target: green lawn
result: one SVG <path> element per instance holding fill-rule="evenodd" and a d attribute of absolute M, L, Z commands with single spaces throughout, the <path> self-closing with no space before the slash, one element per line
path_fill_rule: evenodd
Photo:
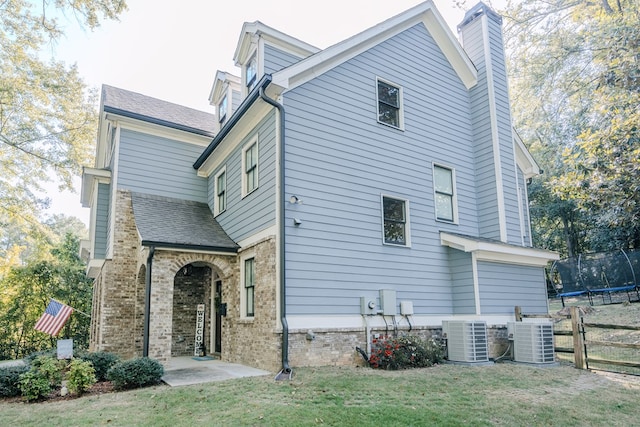
<path fill-rule="evenodd" d="M 455 426 L 459 425 L 482 426 L 498 425 L 511 426 L 627 426 L 637 424 L 637 406 L 640 399 L 640 386 L 619 383 L 602 376 L 563 365 L 543 368 L 511 363 L 502 363 L 491 366 L 472 367 L 446 364 L 430 368 L 405 371 L 378 371 L 367 368 L 342 368 L 332 367 L 296 369 L 293 381 L 275 382 L 272 376 L 239 379 L 201 385 L 172 388 L 165 386 L 79 398 L 74 400 L 31 404 L 3 402 L 0 406 L 0 424 L 10 426 L 79 426 L 88 425 L 133 426 L 300 426 L 323 425 L 346 426 Z"/>
<path fill-rule="evenodd" d="M 465 366 L 446 364 L 431 368 L 403 371 L 378 371 L 367 368 L 343 368 L 331 367 L 295 369 L 293 381 L 275 382 L 272 376 L 248 378 L 177 388 L 162 386 L 132 391 L 84 397 L 79 399 L 31 404 L 0 402 L 0 426 L 90 426 L 99 425 L 122 426 L 310 426 L 321 425 L 344 426 L 591 426 L 622 426 L 637 425 L 640 396 L 640 378 L 633 377 L 627 382 L 613 381 L 609 377 L 575 369 L 569 363 L 545 368 L 507 362 L 489 366 Z M 640 303 L 629 304 L 597 305 L 586 315 L 585 321 L 640 325 Z M 561 308 L 559 302 L 553 301 L 549 310 L 554 313 Z M 585 301 L 570 301 L 568 305 L 589 306 Z"/>

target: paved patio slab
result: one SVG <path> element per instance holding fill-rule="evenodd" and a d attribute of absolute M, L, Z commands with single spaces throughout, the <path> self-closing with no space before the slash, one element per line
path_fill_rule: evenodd
<path fill-rule="evenodd" d="M 172 358 L 163 375 L 162 380 L 170 386 L 177 386 L 198 384 L 252 376 L 272 375 L 270 372 L 238 364 L 230 363 L 217 360 L 195 360 L 190 357 L 179 357 L 177 358 Z"/>

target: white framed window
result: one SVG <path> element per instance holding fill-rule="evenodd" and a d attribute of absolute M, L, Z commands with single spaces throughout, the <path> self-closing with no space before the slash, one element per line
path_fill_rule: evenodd
<path fill-rule="evenodd" d="M 244 318 L 253 318 L 255 314 L 255 298 L 256 270 L 255 255 L 254 252 L 247 254 L 241 258 L 241 317 Z"/>
<path fill-rule="evenodd" d="M 243 148 L 242 155 L 243 196 L 244 197 L 254 191 L 258 186 L 258 140 L 257 137 Z"/>
<path fill-rule="evenodd" d="M 214 210 L 214 215 L 216 216 L 226 210 L 227 198 L 227 188 L 226 165 L 215 176 L 215 182 L 214 189 L 215 193 Z"/>
<path fill-rule="evenodd" d="M 383 244 L 402 246 L 410 246 L 409 200 L 388 196 L 383 194 L 381 197 L 382 212 L 383 228 Z"/>
<path fill-rule="evenodd" d="M 257 83 L 258 64 L 257 57 L 257 50 L 251 56 L 245 67 L 245 85 L 247 89 L 247 94 L 251 92 Z"/>
<path fill-rule="evenodd" d="M 220 103 L 218 105 L 218 119 L 220 124 L 222 124 L 226 121 L 228 110 L 228 98 L 226 94 L 222 99 Z"/>
<path fill-rule="evenodd" d="M 380 78 L 376 78 L 377 115 L 377 122 L 399 129 L 403 129 L 402 87 Z"/>
<path fill-rule="evenodd" d="M 434 194 L 435 210 L 436 220 L 454 223 L 457 223 L 457 197 L 455 189 L 455 170 L 445 166 L 434 164 L 433 169 Z"/>

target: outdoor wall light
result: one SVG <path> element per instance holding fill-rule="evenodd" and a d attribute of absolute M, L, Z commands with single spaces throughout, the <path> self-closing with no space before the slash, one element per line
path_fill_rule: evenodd
<path fill-rule="evenodd" d="M 301 199 L 297 196 L 296 195 L 292 195 L 290 198 L 289 202 L 292 204 L 302 204 L 302 199 Z"/>

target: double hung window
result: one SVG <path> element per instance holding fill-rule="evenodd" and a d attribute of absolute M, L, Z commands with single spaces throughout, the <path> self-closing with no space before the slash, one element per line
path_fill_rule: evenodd
<path fill-rule="evenodd" d="M 226 209 L 226 167 L 216 174 L 215 181 L 215 193 L 216 197 L 214 205 L 214 214 L 217 215 L 225 211 Z"/>
<path fill-rule="evenodd" d="M 227 100 L 227 96 L 225 95 L 220 103 L 219 102 L 218 109 L 218 119 L 221 124 L 225 122 L 227 116 L 228 104 Z"/>
<path fill-rule="evenodd" d="M 377 81 L 377 94 L 378 122 L 400 129 L 402 126 L 402 92 L 401 87 L 379 79 Z"/>
<path fill-rule="evenodd" d="M 255 302 L 254 298 L 255 294 L 255 258 L 249 258 L 244 261 L 244 307 L 244 313 L 246 317 L 253 317 L 255 314 Z"/>
<path fill-rule="evenodd" d="M 247 195 L 253 191 L 258 187 L 258 141 L 255 140 L 243 150 L 243 174 L 244 176 L 243 195 Z"/>
<path fill-rule="evenodd" d="M 408 246 L 409 244 L 408 201 L 387 196 L 382 196 L 383 224 L 384 243 L 393 245 Z"/>
<path fill-rule="evenodd" d="M 254 53 L 249 61 L 246 65 L 245 72 L 245 82 L 247 89 L 247 93 L 251 92 L 257 83 L 257 53 Z"/>
<path fill-rule="evenodd" d="M 437 165 L 434 165 L 433 171 L 434 175 L 435 208 L 436 214 L 436 219 L 451 222 L 456 222 L 456 207 L 454 189 L 454 174 L 452 169 Z"/>

